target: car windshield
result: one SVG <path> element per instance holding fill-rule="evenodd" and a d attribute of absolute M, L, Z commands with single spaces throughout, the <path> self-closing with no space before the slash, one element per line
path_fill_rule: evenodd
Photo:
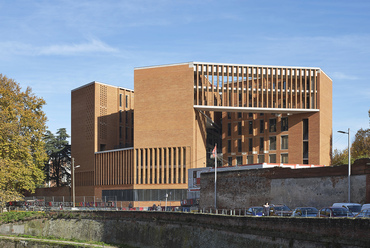
<path fill-rule="evenodd" d="M 274 206 L 274 209 L 277 211 L 290 211 L 292 210 L 288 208 L 290 207 L 284 206 Z"/>
<path fill-rule="evenodd" d="M 360 212 L 361 210 L 361 206 L 355 205 L 349 206 L 351 205 L 347 206 L 350 211 L 353 212 Z"/>
<path fill-rule="evenodd" d="M 336 216 L 348 216 L 346 215 L 350 212 L 346 209 L 344 208 L 332 208 L 333 215 Z"/>
<path fill-rule="evenodd" d="M 252 207 L 248 209 L 248 212 L 262 212 L 263 211 L 263 207 Z"/>
<path fill-rule="evenodd" d="M 315 214 L 319 211 L 315 208 L 303 208 L 301 209 L 302 213 L 306 213 L 307 212 L 309 214 Z"/>

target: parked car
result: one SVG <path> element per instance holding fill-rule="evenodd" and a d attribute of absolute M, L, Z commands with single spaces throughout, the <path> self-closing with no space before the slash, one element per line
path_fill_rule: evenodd
<path fill-rule="evenodd" d="M 333 207 L 342 207 L 346 208 L 351 212 L 352 212 L 353 215 L 357 215 L 361 210 L 362 205 L 357 203 L 335 203 L 334 202 Z"/>
<path fill-rule="evenodd" d="M 363 204 L 361 210 L 368 209 L 370 209 L 370 203 L 368 204 Z"/>
<path fill-rule="evenodd" d="M 319 211 L 317 208 L 313 207 L 298 207 L 294 209 L 291 216 L 294 217 L 316 217 Z"/>
<path fill-rule="evenodd" d="M 283 204 L 271 204 L 270 207 L 270 216 L 291 216 L 292 212 L 292 210 L 287 206 Z"/>
<path fill-rule="evenodd" d="M 320 209 L 317 215 L 319 217 L 351 217 L 355 216 L 346 208 L 342 207 L 327 207 Z"/>
<path fill-rule="evenodd" d="M 361 210 L 361 212 L 354 217 L 356 218 L 370 218 L 370 208 L 366 208 L 366 209 Z"/>
<path fill-rule="evenodd" d="M 263 207 L 259 206 L 256 206 L 248 208 L 247 212 L 246 213 L 247 215 L 256 216 L 262 216 L 263 212 Z"/>

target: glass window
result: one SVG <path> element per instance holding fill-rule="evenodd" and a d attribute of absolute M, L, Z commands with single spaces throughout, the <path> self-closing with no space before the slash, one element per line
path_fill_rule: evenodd
<path fill-rule="evenodd" d="M 238 135 L 242 135 L 242 122 L 238 122 Z"/>
<path fill-rule="evenodd" d="M 242 113 L 240 112 L 238 112 L 238 118 L 242 118 Z"/>
<path fill-rule="evenodd" d="M 247 164 L 253 164 L 253 155 L 248 155 L 247 158 Z"/>
<path fill-rule="evenodd" d="M 308 140 L 309 131 L 308 124 L 308 119 L 303 119 L 303 140 Z"/>
<path fill-rule="evenodd" d="M 249 134 L 253 134 L 253 121 L 249 121 Z"/>
<path fill-rule="evenodd" d="M 269 154 L 269 162 L 272 163 L 276 163 L 276 154 Z"/>
<path fill-rule="evenodd" d="M 119 97 L 119 105 L 121 108 L 122 104 L 122 94 L 120 94 Z"/>
<path fill-rule="evenodd" d="M 242 140 L 240 139 L 238 139 L 238 145 L 237 143 L 238 147 L 238 152 L 242 152 Z"/>
<path fill-rule="evenodd" d="M 242 156 L 238 156 L 236 157 L 237 163 L 237 165 L 242 165 Z"/>
<path fill-rule="evenodd" d="M 228 140 L 228 146 L 227 147 L 228 153 L 231 153 L 231 140 Z"/>
<path fill-rule="evenodd" d="M 227 129 L 228 128 L 227 130 L 228 134 L 228 136 L 231 136 L 231 123 L 228 123 Z"/>
<path fill-rule="evenodd" d="M 232 157 L 228 157 L 228 166 L 232 166 Z"/>
<path fill-rule="evenodd" d="M 276 132 L 276 118 L 272 119 L 270 119 L 269 122 L 269 132 Z"/>
<path fill-rule="evenodd" d="M 281 154 L 281 163 L 288 163 L 288 154 Z"/>
<path fill-rule="evenodd" d="M 252 151 L 253 149 L 253 139 L 251 138 L 249 138 L 249 151 Z"/>
<path fill-rule="evenodd" d="M 227 118 L 230 119 L 231 119 L 231 113 L 229 112 L 227 112 Z"/>
<path fill-rule="evenodd" d="M 281 149 L 288 149 L 288 137 L 286 134 L 285 136 L 281 136 Z"/>
<path fill-rule="evenodd" d="M 265 155 L 264 154 L 260 154 L 259 156 L 258 154 L 258 163 L 264 163 L 264 159 Z"/>
<path fill-rule="evenodd" d="M 126 108 L 128 108 L 128 95 L 126 95 L 126 100 L 125 98 L 126 102 Z"/>
<path fill-rule="evenodd" d="M 264 133 L 264 120 L 260 120 L 260 133 Z"/>
<path fill-rule="evenodd" d="M 276 136 L 273 136 L 269 137 L 269 147 L 270 145 L 269 150 L 276 150 Z"/>
<path fill-rule="evenodd" d="M 264 149 L 264 138 L 262 137 L 260 137 L 260 144 L 259 148 L 261 148 L 258 150 L 263 151 Z"/>
<path fill-rule="evenodd" d="M 281 129 L 282 133 L 284 131 L 288 131 L 288 117 L 285 117 L 281 119 Z"/>

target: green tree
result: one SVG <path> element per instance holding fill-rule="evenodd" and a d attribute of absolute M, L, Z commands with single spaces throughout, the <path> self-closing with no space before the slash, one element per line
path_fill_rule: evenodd
<path fill-rule="evenodd" d="M 362 129 L 361 127 L 361 129 L 357 131 L 354 142 L 352 143 L 351 150 L 351 156 L 356 159 L 362 158 L 366 158 L 370 157 L 370 129 Z"/>
<path fill-rule="evenodd" d="M 34 192 L 37 185 L 42 183 L 44 179 L 43 168 L 46 157 L 43 138 L 46 128 L 45 124 L 47 120 L 42 108 L 45 103 L 43 99 L 34 95 L 29 87 L 23 92 L 18 83 L 0 74 L 0 204 L 4 204 L 8 201 L 18 199 L 26 191 Z"/>
<path fill-rule="evenodd" d="M 348 164 L 348 149 L 343 150 L 335 149 L 332 155 L 332 165 L 337 165 Z"/>
<path fill-rule="evenodd" d="M 55 182 L 57 187 L 69 182 L 70 180 L 70 171 L 71 151 L 71 147 L 68 143 L 68 138 L 70 137 L 67 133 L 65 128 L 61 128 L 57 130 L 56 135 L 51 132 L 47 130 L 44 138 L 46 151 L 48 155 L 49 159 L 46 163 L 44 169 L 47 177 L 47 181 L 51 181 Z"/>

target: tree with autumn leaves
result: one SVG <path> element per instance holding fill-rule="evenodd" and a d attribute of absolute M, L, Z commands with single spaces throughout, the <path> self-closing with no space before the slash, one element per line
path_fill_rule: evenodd
<path fill-rule="evenodd" d="M 44 100 L 34 95 L 29 87 L 23 92 L 21 88 L 14 80 L 0 74 L 0 200 L 1 208 L 9 201 L 20 199 L 25 191 L 34 192 L 36 186 L 43 183 L 44 179 L 44 175 L 43 168 L 47 155 L 45 151 L 44 136 L 46 129 L 46 117 L 42 109 L 45 104 Z"/>
<path fill-rule="evenodd" d="M 351 165 L 356 159 L 365 158 L 370 158 L 370 128 L 366 129 L 365 129 L 360 128 L 357 132 L 355 136 L 355 139 L 351 146 Z M 342 150 L 335 149 L 333 153 L 332 160 L 332 165 L 337 165 L 348 164 L 348 148 L 342 151 Z M 369 119 L 370 117 L 370 109 L 369 111 Z"/>

